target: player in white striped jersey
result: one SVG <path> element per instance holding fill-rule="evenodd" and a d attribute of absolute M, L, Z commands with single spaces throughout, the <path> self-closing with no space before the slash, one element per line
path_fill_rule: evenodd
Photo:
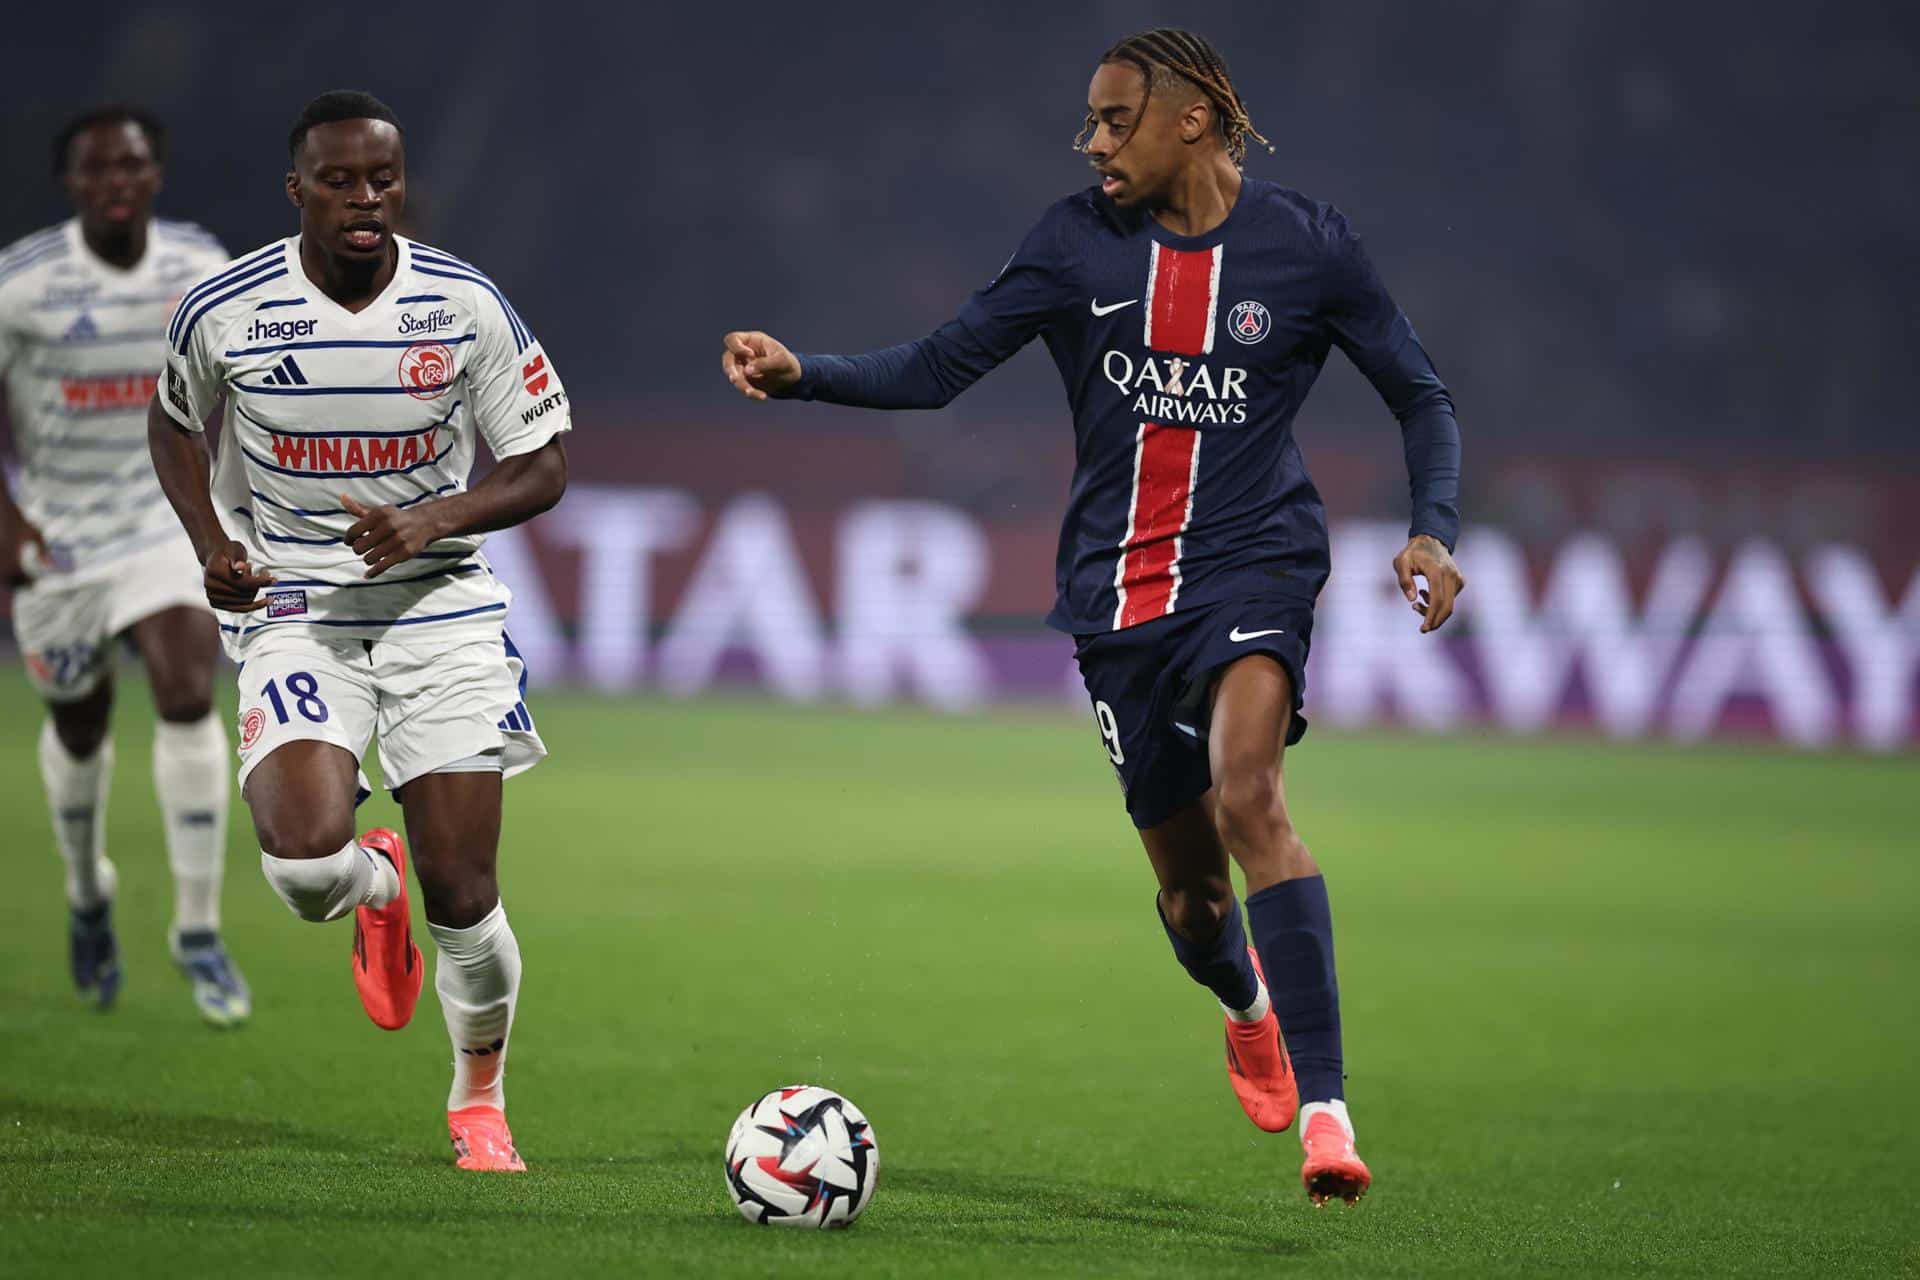
<path fill-rule="evenodd" d="M 141 654 L 158 714 L 152 763 L 176 894 L 169 945 L 207 1022 L 231 1027 L 249 1016 L 250 994 L 219 940 L 219 904 L 228 802 L 224 731 L 212 708 L 212 681 L 219 650 L 215 624 L 199 586 L 198 565 L 159 488 L 146 446 L 146 416 L 168 316 L 185 287 L 227 256 L 212 236 L 192 225 L 150 216 L 162 179 L 164 132 L 145 111 L 118 105 L 75 118 L 54 140 L 54 170 L 76 209 L 74 218 L 17 242 L 0 255 L 0 359 L 20 461 L 17 504 L 0 484 L 0 579 L 14 583 L 13 624 L 30 680 L 50 708 L 38 751 L 57 843 L 66 865 L 70 964 L 76 985 L 91 1005 L 110 1007 L 120 985 L 120 964 L 111 916 L 117 873 L 105 853 L 114 657 L 124 635 Z"/>
<path fill-rule="evenodd" d="M 437 958 L 435 985 L 456 1052 L 447 1121 L 461 1168 L 522 1170 L 505 1120 L 502 1075 L 521 969 L 517 944 L 500 902 L 495 873 L 503 781 L 546 754 L 522 699 L 523 668 L 503 628 L 511 596 L 479 551 L 484 532 L 521 523 L 558 502 L 565 485 L 566 396 L 544 352 L 498 289 L 471 264 L 393 233 L 405 196 L 403 137 L 392 111 L 366 93 L 337 91 L 313 100 L 292 132 L 288 196 L 300 210 L 300 233 L 241 257 L 188 290 L 170 322 L 164 382 L 149 412 L 149 436 L 158 477 L 192 539 L 231 654 L 240 661 L 240 781 L 260 838 L 264 875 L 296 915 L 318 922 L 356 913 L 352 968 L 363 1005 L 376 1024 L 393 1030 L 410 1019 L 421 985 L 421 957 L 410 936 L 405 845 L 393 831 L 353 832 L 359 757 L 377 740 L 386 781 L 400 802 Z M 223 395 L 222 440 L 210 473 L 200 423 Z M 480 437 L 498 464 L 471 490 L 465 482 Z"/>

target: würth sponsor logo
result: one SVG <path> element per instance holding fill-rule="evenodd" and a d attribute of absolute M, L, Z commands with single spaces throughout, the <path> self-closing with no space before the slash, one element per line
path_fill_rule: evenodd
<path fill-rule="evenodd" d="M 61 383 L 64 408 L 68 411 L 84 413 L 118 411 L 143 407 L 153 397 L 158 381 L 158 375 L 149 373 L 128 373 L 82 378 L 63 378 Z"/>
<path fill-rule="evenodd" d="M 523 423 L 530 424 L 550 411 L 565 403 L 566 397 L 564 390 L 557 390 L 521 413 Z"/>
<path fill-rule="evenodd" d="M 423 341 L 412 344 L 402 354 L 399 364 L 399 382 L 411 397 L 418 399 L 436 399 L 451 386 L 454 374 L 453 354 L 445 344 L 435 341 Z"/>
<path fill-rule="evenodd" d="M 525 388 L 529 395 L 540 396 L 544 394 L 550 380 L 550 372 L 547 368 L 543 353 L 539 354 L 530 362 L 523 366 L 522 375 Z"/>
<path fill-rule="evenodd" d="M 366 472 L 404 469 L 435 459 L 437 425 L 403 437 L 313 437 L 272 434 L 272 447 L 275 460 L 279 466 L 293 470 L 311 472 Z"/>
<path fill-rule="evenodd" d="M 317 327 L 317 319 L 265 320 L 256 318 L 251 324 L 246 335 L 247 341 L 269 341 L 299 338 L 312 335 Z"/>
<path fill-rule="evenodd" d="M 436 308 L 425 315 L 406 313 L 399 316 L 397 332 L 402 336 L 409 336 L 429 334 L 453 327 L 456 321 L 452 312 L 440 308 Z"/>

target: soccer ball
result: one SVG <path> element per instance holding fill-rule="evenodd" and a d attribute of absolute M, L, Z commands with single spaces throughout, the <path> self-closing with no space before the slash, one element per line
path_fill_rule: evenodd
<path fill-rule="evenodd" d="M 728 1190 L 741 1214 L 753 1223 L 814 1228 L 837 1228 L 849 1225 L 866 1208 L 876 1184 L 880 1157 L 873 1132 L 862 1112 L 847 1099 L 828 1089 L 798 1084 L 771 1091 L 746 1108 L 735 1121 L 727 1141 L 725 1157 Z"/>

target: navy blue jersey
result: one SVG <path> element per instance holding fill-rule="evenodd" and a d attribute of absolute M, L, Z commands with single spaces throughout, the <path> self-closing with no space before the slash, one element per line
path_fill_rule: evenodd
<path fill-rule="evenodd" d="M 1325 513 L 1291 430 L 1294 418 L 1335 344 L 1370 378 L 1401 424 L 1413 500 L 1412 534 L 1431 534 L 1451 548 L 1458 533 L 1459 436 L 1449 395 L 1340 211 L 1272 183 L 1247 178 L 1226 221 L 1202 237 L 1174 236 L 1143 210 L 1120 210 L 1094 187 L 1052 205 L 994 281 L 968 301 L 956 318 L 917 342 L 859 356 L 802 355 L 802 377 L 788 396 L 861 406 L 895 408 L 942 406 L 1037 335 L 1043 338 L 1064 380 L 1076 432 L 1076 466 L 1056 564 L 1058 598 L 1048 624 L 1081 636 L 1138 625 L 1184 608 L 1275 591 L 1313 601 L 1330 569 Z"/>

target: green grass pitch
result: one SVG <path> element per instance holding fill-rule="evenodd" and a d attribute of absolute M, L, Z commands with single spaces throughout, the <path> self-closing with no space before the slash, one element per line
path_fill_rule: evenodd
<path fill-rule="evenodd" d="M 255 988 L 256 1021 L 235 1034 L 200 1027 L 163 951 L 169 888 L 151 794 L 144 690 L 125 687 L 112 813 L 126 987 L 111 1015 L 79 1008 L 65 976 L 63 905 L 33 760 L 38 715 L 16 671 L 0 671 L 0 780 L 9 891 L 0 895 L 0 1274 L 194 1274 L 949 1274 L 1250 1275 L 1915 1274 L 1920 1154 L 1914 1094 L 1920 1079 L 1920 846 L 1912 822 L 1920 764 L 1893 759 L 1547 741 L 1317 734 L 1291 757 L 1296 819 L 1327 869 L 1336 909 L 1352 1103 L 1376 1188 L 1358 1209 L 1313 1211 L 1299 1189 L 1297 1139 L 1257 1134 L 1239 1114 L 1222 1075 L 1218 1013 L 1176 967 L 1154 920 L 1150 878 L 1091 726 L 1066 714 L 1008 712 L 980 718 L 545 696 L 534 705 L 554 758 L 509 788 L 502 884 L 527 963 L 508 1083 L 515 1132 L 533 1172 L 515 1179 L 454 1171 L 442 1121 L 448 1049 L 431 991 L 406 1031 L 379 1033 L 358 1009 L 348 972 L 349 927 L 297 923 L 270 895 L 237 800 L 227 890 L 227 938 Z M 796 1080 L 842 1089 L 874 1120 L 884 1163 L 874 1204 L 850 1233 L 786 1234 L 742 1223 L 723 1193 L 720 1148 L 736 1111 L 767 1088 Z M 362 810 L 367 826 L 397 816 L 384 796 Z"/>

